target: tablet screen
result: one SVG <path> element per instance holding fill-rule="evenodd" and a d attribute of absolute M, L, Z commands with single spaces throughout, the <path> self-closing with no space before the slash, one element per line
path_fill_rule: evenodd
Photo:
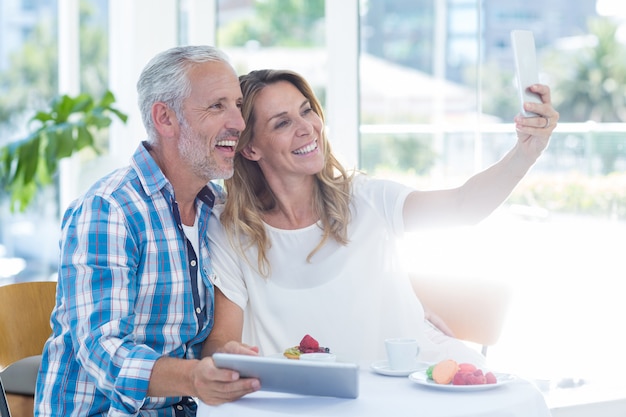
<path fill-rule="evenodd" d="M 259 379 L 261 384 L 261 390 L 307 395 L 328 396 L 346 398 L 357 398 L 359 391 L 358 377 L 359 369 L 358 365 L 354 363 L 338 362 L 323 362 L 292 360 L 288 359 L 220 353 L 212 355 L 217 368 L 226 368 L 238 371 L 241 377 L 254 377 Z"/>

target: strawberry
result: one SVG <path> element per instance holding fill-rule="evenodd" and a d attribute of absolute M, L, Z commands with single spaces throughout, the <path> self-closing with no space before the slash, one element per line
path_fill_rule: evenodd
<path fill-rule="evenodd" d="M 489 384 L 493 384 L 497 383 L 497 379 L 493 373 L 491 372 L 487 372 L 485 376 L 486 378 L 486 383 Z"/>
<path fill-rule="evenodd" d="M 318 341 L 309 335 L 308 334 L 303 337 L 303 338 L 300 343 L 299 348 L 302 353 L 311 353 L 318 352 L 320 347 Z"/>

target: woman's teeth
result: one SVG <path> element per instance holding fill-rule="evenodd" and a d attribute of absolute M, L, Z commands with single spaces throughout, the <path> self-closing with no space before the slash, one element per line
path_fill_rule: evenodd
<path fill-rule="evenodd" d="M 317 141 L 314 142 L 306 146 L 301 148 L 294 151 L 292 152 L 295 154 L 305 154 L 314 151 L 316 148 L 317 150 Z"/>

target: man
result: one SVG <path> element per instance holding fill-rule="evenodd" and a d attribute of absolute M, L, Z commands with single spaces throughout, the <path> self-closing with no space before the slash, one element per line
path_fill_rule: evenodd
<path fill-rule="evenodd" d="M 209 278 L 212 272 L 208 247 L 207 225 L 213 203 L 223 198 L 221 188 L 209 182 L 233 175 L 234 150 L 240 133 L 245 127 L 240 110 L 242 96 L 236 73 L 220 50 L 206 46 L 174 47 L 154 57 L 143 70 L 138 83 L 139 104 L 149 139 L 139 145 L 128 167 L 117 170 L 94 184 L 85 194 L 70 205 L 63 218 L 56 305 L 51 318 L 53 334 L 45 346 L 37 384 L 35 414 L 41 416 L 127 416 L 131 415 L 172 416 L 195 416 L 194 396 L 211 405 L 236 399 L 259 388 L 257 379 L 239 379 L 237 372 L 216 368 L 210 358 L 201 358 L 202 343 L 213 326 L 213 287 Z"/>

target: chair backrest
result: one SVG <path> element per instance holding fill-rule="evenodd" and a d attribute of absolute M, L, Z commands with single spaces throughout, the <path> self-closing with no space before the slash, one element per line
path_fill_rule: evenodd
<path fill-rule="evenodd" d="M 30 282 L 18 283 L 0 286 L 0 372 L 16 361 L 24 358 L 41 354 L 45 343 L 51 333 L 50 316 L 55 304 L 56 294 L 56 282 L 48 281 Z"/>
<path fill-rule="evenodd" d="M 503 328 L 512 296 L 511 289 L 508 285 L 496 281 L 469 277 L 431 276 L 414 275 L 411 277 L 414 290 L 424 307 L 429 309 L 443 319 L 458 339 L 483 345 L 483 353 L 486 353 L 486 347 L 494 345 L 499 339 Z"/>

